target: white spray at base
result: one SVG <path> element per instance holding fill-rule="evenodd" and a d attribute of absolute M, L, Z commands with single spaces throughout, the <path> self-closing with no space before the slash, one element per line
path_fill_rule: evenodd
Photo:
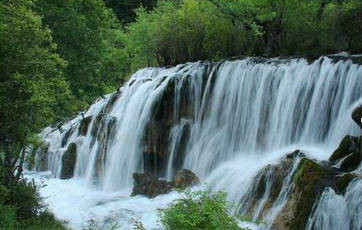
<path fill-rule="evenodd" d="M 80 135 L 79 130 L 83 117 L 79 116 L 62 126 L 63 131 L 47 129 L 41 135 L 49 143 L 47 167 L 55 177 L 61 177 L 61 157 L 71 143 L 77 144 L 77 159 L 74 179 L 68 180 L 86 187 L 80 198 L 94 192 L 101 194 L 119 194 L 132 202 L 142 198 L 128 198 L 132 188 L 132 173 L 147 171 L 149 162 L 145 157 L 154 156 L 151 166 L 158 176 L 171 179 L 178 168 L 187 168 L 194 172 L 214 190 L 225 190 L 231 203 L 238 204 L 252 182 L 253 177 L 266 165 L 278 163 L 282 157 L 296 149 L 300 149 L 319 160 L 326 160 L 345 135 L 361 135 L 360 131 L 349 117 L 354 105 L 362 102 L 362 66 L 348 61 L 336 61 L 323 57 L 310 64 L 303 59 L 282 60 L 278 59 L 261 60 L 255 59 L 217 63 L 199 62 L 182 65 L 171 68 L 149 68 L 138 71 L 117 93 L 100 98 L 83 116 L 91 118 L 86 134 Z M 167 126 L 163 126 L 159 131 L 168 141 L 166 148 L 169 153 L 164 165 L 160 165 L 156 155 L 162 149 L 156 149 L 146 141 L 149 136 L 145 135 L 158 120 L 167 121 Z M 286 177 L 285 196 L 281 196 L 266 219 L 269 223 L 280 210 L 288 195 L 288 182 Z M 173 195 L 165 195 L 143 204 L 135 202 L 134 205 L 158 207 L 174 199 Z M 52 201 L 56 215 L 58 208 L 57 203 L 67 199 L 82 203 L 81 198 L 73 200 L 70 191 L 68 197 Z M 62 186 L 58 183 L 67 183 L 56 179 L 49 179 L 56 182 L 47 186 Z M 61 211 L 68 209 L 72 206 L 62 206 Z M 70 187 L 77 186 L 69 182 Z M 172 106 L 164 105 L 171 102 Z M 162 111 L 163 107 L 170 110 Z"/>

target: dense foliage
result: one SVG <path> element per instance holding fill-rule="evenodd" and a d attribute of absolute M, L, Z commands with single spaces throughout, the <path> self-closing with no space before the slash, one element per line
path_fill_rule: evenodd
<path fill-rule="evenodd" d="M 68 106 L 71 95 L 68 84 L 64 76 L 63 71 L 67 63 L 56 52 L 56 44 L 52 41 L 51 31 L 42 25 L 41 18 L 31 10 L 32 2 L 25 0 L 14 1 L 10 0 L 1 0 L 0 6 L 0 117 L 0 229 L 63 229 L 62 225 L 55 221 L 54 217 L 43 210 L 35 187 L 21 178 L 22 174 L 22 164 L 24 160 L 24 151 L 20 151 L 28 146 L 27 144 L 37 142 L 32 135 L 46 125 L 53 122 L 69 113 Z"/>
<path fill-rule="evenodd" d="M 58 46 L 57 50 L 61 57 L 68 61 L 68 65 L 65 71 L 65 75 L 69 82 L 73 94 L 78 98 L 80 103 L 86 103 L 82 108 L 95 99 L 100 96 L 120 85 L 121 81 L 122 68 L 126 65 L 122 52 L 122 35 L 119 24 L 116 19 L 111 10 L 106 7 L 102 1 L 98 0 L 38 0 L 36 3 L 36 10 L 42 15 L 44 23 L 52 30 L 54 39 Z"/>
<path fill-rule="evenodd" d="M 25 146 L 33 133 L 37 132 L 46 125 L 53 122 L 69 113 L 69 100 L 71 97 L 68 85 L 63 73 L 66 63 L 56 52 L 56 44 L 53 42 L 50 30 L 43 26 L 40 17 L 30 10 L 32 2 L 24 0 L 19 1 L 3 0 L 0 4 L 0 82 L 0 156 L 0 166 L 5 168 L 8 174 L 6 180 L 7 183 L 12 183 L 11 176 L 13 174 L 15 162 L 18 160 L 18 155 Z M 19 175 L 15 178 L 19 180 Z"/>
<path fill-rule="evenodd" d="M 137 10 L 136 22 L 129 24 L 126 30 L 125 48 L 129 55 L 133 70 L 141 67 L 153 65 L 173 65 L 184 62 L 205 59 L 216 60 L 233 56 L 248 55 L 278 56 L 285 55 L 312 57 L 345 50 L 354 53 L 362 52 L 361 42 L 362 38 L 361 20 L 362 16 L 362 2 L 358 0 L 312 0 L 191 0 L 173 1 L 159 0 L 157 6 L 151 11 L 141 8 Z"/>
<path fill-rule="evenodd" d="M 57 221 L 52 214 L 48 213 L 44 208 L 38 195 L 35 186 L 23 180 L 21 180 L 17 183 L 10 186 L 5 186 L 0 182 L 0 229 L 9 230 L 15 230 L 19 229 L 30 230 L 61 230 L 65 229 L 62 223 Z"/>
<path fill-rule="evenodd" d="M 103 0 L 107 7 L 111 8 L 114 12 L 121 23 L 124 24 L 129 23 L 134 21 L 136 16 L 135 12 L 135 8 L 136 9 L 142 6 L 150 10 L 151 9 L 156 5 L 157 0 Z"/>
<path fill-rule="evenodd" d="M 220 192 L 215 194 L 209 192 L 201 191 L 194 192 L 186 191 L 183 198 L 179 199 L 168 207 L 160 210 L 160 219 L 163 229 L 168 230 L 194 230 L 198 229 L 203 230 L 216 230 L 220 229 L 237 230 L 241 230 L 235 218 L 229 215 L 227 206 L 227 202 L 225 198 L 225 194 Z"/>

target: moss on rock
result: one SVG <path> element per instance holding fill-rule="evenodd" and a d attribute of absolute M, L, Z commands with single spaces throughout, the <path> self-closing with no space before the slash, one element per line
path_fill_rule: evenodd
<path fill-rule="evenodd" d="M 278 229 L 300 230 L 305 228 L 305 227 L 314 204 L 327 186 L 335 187 L 334 178 L 337 172 L 331 167 L 322 165 L 312 160 L 306 158 L 302 158 L 295 173 L 293 178 L 294 184 L 294 188 L 289 199 L 281 212 L 278 216 L 273 224 L 273 228 Z"/>

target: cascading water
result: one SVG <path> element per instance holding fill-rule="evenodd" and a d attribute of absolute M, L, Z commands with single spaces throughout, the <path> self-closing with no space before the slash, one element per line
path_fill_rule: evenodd
<path fill-rule="evenodd" d="M 61 130 L 45 129 L 41 135 L 49 143 L 48 154 L 48 168 L 58 178 L 61 173 L 61 157 L 72 142 L 77 145 L 77 159 L 75 169 L 75 177 L 94 189 L 110 193 L 119 192 L 124 195 L 129 195 L 132 188 L 132 173 L 148 171 L 170 180 L 178 169 L 187 168 L 194 172 L 213 189 L 226 191 L 231 202 L 237 205 L 242 199 L 252 182 L 253 177 L 266 165 L 279 162 L 282 157 L 296 149 L 300 149 L 320 160 L 326 160 L 345 135 L 361 135 L 361 132 L 349 117 L 354 106 L 362 103 L 362 66 L 349 61 L 336 61 L 323 57 L 309 64 L 303 59 L 293 59 L 289 60 L 273 59 L 264 60 L 252 58 L 239 61 L 227 61 L 219 63 L 198 62 L 181 65 L 171 68 L 148 68 L 138 71 L 118 92 L 105 96 L 92 105 L 87 112 L 64 125 Z M 335 199 L 341 202 L 342 198 L 333 195 L 333 191 L 327 190 L 323 195 L 309 226 L 313 225 L 315 229 L 325 229 L 323 212 L 328 212 L 328 202 Z M 264 218 L 270 224 L 284 204 L 292 185 L 291 174 L 285 180 L 284 192 Z M 266 204 L 261 199 L 258 210 L 254 210 L 255 217 L 259 215 L 260 209 Z M 354 191 L 353 195 L 361 197 L 361 192 Z M 81 133 L 82 124 L 87 132 Z M 348 199 L 348 191 L 343 199 Z M 269 195 L 266 191 L 264 199 Z"/>
<path fill-rule="evenodd" d="M 355 180 L 348 186 L 345 195 L 340 195 L 336 194 L 331 188 L 327 188 L 323 193 L 318 204 L 314 213 L 308 222 L 306 230 L 319 229 L 328 229 L 332 230 L 347 229 L 362 229 L 362 202 L 361 198 L 362 184 L 362 180 Z M 335 212 L 331 212 L 332 209 Z"/>

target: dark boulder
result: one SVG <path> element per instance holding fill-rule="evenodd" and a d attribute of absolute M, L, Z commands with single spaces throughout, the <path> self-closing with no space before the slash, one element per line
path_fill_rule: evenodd
<path fill-rule="evenodd" d="M 334 162 L 343 158 L 358 150 L 359 148 L 358 139 L 360 138 L 356 137 L 347 135 L 348 136 L 345 136 L 338 147 L 333 153 L 329 159 L 329 161 L 330 161 Z"/>
<path fill-rule="evenodd" d="M 362 105 L 361 105 L 355 109 L 352 113 L 351 116 L 352 118 L 362 130 Z"/>
<path fill-rule="evenodd" d="M 164 181 L 166 180 L 161 180 L 156 177 L 152 174 L 147 172 L 145 173 L 133 173 L 134 185 L 133 190 L 131 196 L 139 195 L 143 195 L 147 197 L 152 198 L 162 194 L 166 194 L 175 188 L 185 189 L 187 187 L 194 185 L 199 182 L 199 179 L 192 171 L 184 169 L 184 170 L 179 171 L 176 175 L 174 180 L 170 182 Z"/>
<path fill-rule="evenodd" d="M 131 196 L 142 195 L 151 198 L 155 197 L 161 194 L 165 194 L 169 192 L 173 189 L 173 184 L 164 180 L 160 180 L 158 179 L 153 175 L 149 173 L 134 173 L 133 176 L 134 181 L 134 185 L 133 190 Z"/>
<path fill-rule="evenodd" d="M 340 194 L 342 194 L 346 191 L 345 190 L 349 184 L 352 180 L 358 177 L 356 174 L 350 173 L 346 173 L 336 178 L 338 179 L 336 185 L 336 192 Z"/>
<path fill-rule="evenodd" d="M 358 150 L 355 150 L 351 155 L 345 158 L 341 164 L 340 169 L 346 172 L 349 172 L 357 169 L 361 163 L 362 159 L 362 152 Z"/>
<path fill-rule="evenodd" d="M 173 181 L 174 186 L 177 188 L 179 188 L 184 189 L 188 187 L 196 184 L 199 183 L 199 179 L 192 171 L 185 169 L 183 169 L 177 173 Z"/>
<path fill-rule="evenodd" d="M 68 179 L 73 177 L 76 163 L 77 155 L 77 147 L 75 143 L 71 143 L 65 152 L 62 157 L 62 166 L 60 178 L 63 179 Z"/>

